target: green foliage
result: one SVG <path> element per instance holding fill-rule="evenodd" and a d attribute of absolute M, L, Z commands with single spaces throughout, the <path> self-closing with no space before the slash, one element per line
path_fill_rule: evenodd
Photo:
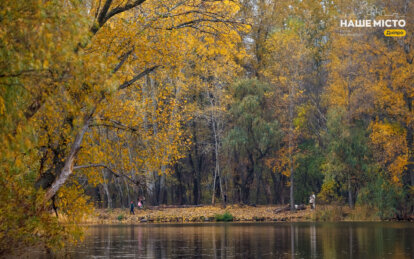
<path fill-rule="evenodd" d="M 332 177 L 328 175 L 329 176 L 325 176 L 323 184 L 321 190 L 317 196 L 318 202 L 324 204 L 328 204 L 333 202 L 337 203 L 341 203 L 343 199 L 339 195 L 339 189 L 338 184 Z"/>
<path fill-rule="evenodd" d="M 124 214 L 119 214 L 121 215 L 118 215 L 117 219 L 119 220 L 117 221 L 121 221 L 125 218 Z"/>
<path fill-rule="evenodd" d="M 268 112 L 268 104 L 267 97 L 271 92 L 269 86 L 256 80 L 245 80 L 233 86 L 231 90 L 234 99 L 230 111 L 232 122 L 232 127 L 226 136 L 225 143 L 227 147 L 233 150 L 237 150 L 242 157 L 252 153 L 256 156 L 260 156 L 266 153 L 273 147 L 277 145 L 280 140 L 281 136 L 280 126 L 276 119 L 272 117 L 272 114 Z"/>
<path fill-rule="evenodd" d="M 360 191 L 358 198 L 358 204 L 365 204 L 373 208 L 376 208 L 378 212 L 378 216 L 382 219 L 387 219 L 396 217 L 397 209 L 403 201 L 405 196 L 404 190 L 394 185 L 389 183 L 384 176 L 384 173 L 375 171 L 369 173 L 369 179 L 364 187 Z"/>
<path fill-rule="evenodd" d="M 320 191 L 322 184 L 324 175 L 322 174 L 321 167 L 324 160 L 323 152 L 316 144 L 313 140 L 309 140 L 299 146 L 299 151 L 296 156 L 296 161 L 297 165 L 294 176 L 295 187 L 295 202 L 307 204 L 309 202 L 309 198 L 312 193 L 317 193 Z"/>
<path fill-rule="evenodd" d="M 230 108 L 230 115 L 231 125 L 223 141 L 224 146 L 229 152 L 229 158 L 235 159 L 243 162 L 234 166 L 243 167 L 247 170 L 234 170 L 237 177 L 240 177 L 243 190 L 242 199 L 243 203 L 249 203 L 249 190 L 255 176 L 260 177 L 264 170 L 264 159 L 272 154 L 272 153 L 280 144 L 282 136 L 281 128 L 278 122 L 269 110 L 269 97 L 271 94 L 271 88 L 266 84 L 257 80 L 244 80 L 234 85 L 230 90 L 233 97 L 233 102 Z"/>
<path fill-rule="evenodd" d="M 230 213 L 226 211 L 224 214 L 217 214 L 214 216 L 216 221 L 221 221 L 226 222 L 233 221 L 233 215 Z"/>
<path fill-rule="evenodd" d="M 371 154 L 368 145 L 368 135 L 363 126 L 357 123 L 351 124 L 347 117 L 344 109 L 340 108 L 333 108 L 328 111 L 327 131 L 325 136 L 325 140 L 327 144 L 325 161 L 322 167 L 326 176 L 325 184 L 330 186 L 322 189 L 327 193 L 331 193 L 336 181 L 339 185 L 342 191 L 355 193 L 355 187 L 362 185 L 367 172 L 372 165 L 370 158 Z"/>

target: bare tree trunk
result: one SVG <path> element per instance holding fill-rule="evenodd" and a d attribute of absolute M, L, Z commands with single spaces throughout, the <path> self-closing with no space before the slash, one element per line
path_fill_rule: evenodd
<path fill-rule="evenodd" d="M 102 168 L 102 173 L 104 181 L 103 182 L 103 186 L 105 193 L 107 197 L 107 207 L 109 208 L 113 208 L 112 204 L 112 200 L 110 194 L 107 182 L 106 179 L 107 181 L 105 174 L 106 176 L 105 169 L 106 171 L 105 167 L 103 170 Z"/>
<path fill-rule="evenodd" d="M 60 174 L 56 178 L 49 189 L 46 192 L 44 199 L 45 201 L 49 201 L 57 192 L 63 185 L 69 177 L 73 172 L 73 168 L 75 159 L 80 148 L 85 134 L 89 127 L 90 122 L 94 111 L 84 119 L 84 123 L 82 127 L 76 136 L 69 153 L 65 160 L 64 166 Z"/>
<path fill-rule="evenodd" d="M 157 108 L 157 101 L 155 93 L 155 83 L 153 79 L 149 75 L 147 78 L 148 86 L 149 84 L 150 89 L 149 89 L 152 101 L 153 108 L 152 113 L 152 117 L 153 135 L 156 136 L 158 135 L 158 126 L 157 121 L 155 116 Z M 161 178 L 158 174 L 157 172 L 153 172 L 154 174 L 154 180 L 159 183 L 154 185 L 156 186 L 154 194 L 156 203 L 159 204 L 162 202 L 161 199 L 161 193 L 163 188 Z"/>
<path fill-rule="evenodd" d="M 211 107 L 211 111 L 210 118 L 211 120 L 214 139 L 215 162 L 215 169 L 213 182 L 212 193 L 212 204 L 215 204 L 216 185 L 216 181 L 218 177 L 219 179 L 218 184 L 219 182 L 220 193 L 223 205 L 224 203 L 225 205 L 225 200 L 222 183 L 221 179 L 220 166 L 219 150 L 220 144 L 220 140 L 218 124 L 218 120 L 215 107 L 216 107 L 216 103 L 212 101 L 214 96 L 216 97 L 216 102 L 218 102 L 218 98 L 217 94 L 210 97 L 210 93 L 211 92 L 207 91 L 207 95 L 209 99 Z"/>
<path fill-rule="evenodd" d="M 123 178 L 123 182 L 125 186 L 128 199 L 129 202 L 134 200 L 131 199 L 129 188 L 125 178 Z"/>
<path fill-rule="evenodd" d="M 213 117 L 213 113 L 211 116 L 213 130 L 215 145 L 215 171 L 213 183 L 212 203 L 213 204 L 215 204 L 215 197 L 216 181 L 217 177 L 220 177 L 220 173 L 219 154 L 219 148 L 218 137 L 217 133 L 216 124 Z M 221 183 L 219 183 L 220 185 L 220 191 L 222 195 L 222 190 Z"/>
<path fill-rule="evenodd" d="M 117 187 L 120 199 L 120 203 L 121 207 L 120 205 L 121 208 L 125 208 L 125 204 L 123 195 L 123 191 L 120 183 L 119 182 L 119 178 L 116 178 L 115 181 L 116 187 Z"/>
<path fill-rule="evenodd" d="M 290 207 L 292 212 L 295 209 L 294 204 L 294 175 L 293 158 L 293 154 L 292 156 L 293 150 L 293 100 L 293 96 L 295 91 L 294 86 L 293 84 L 290 85 L 289 104 L 289 158 L 290 178 Z"/>
<path fill-rule="evenodd" d="M 165 188 L 166 176 L 165 171 L 167 166 L 163 165 L 161 167 L 161 174 L 159 180 L 160 178 L 159 187 L 159 191 L 158 195 L 159 199 L 159 203 L 162 204 L 166 202 L 165 196 L 166 192 Z"/>
<path fill-rule="evenodd" d="M 211 202 L 214 206 L 215 202 L 215 194 L 216 190 L 215 192 L 216 183 L 217 173 L 217 169 L 215 169 L 213 179 L 214 177 L 213 181 L 212 192 L 212 200 Z"/>

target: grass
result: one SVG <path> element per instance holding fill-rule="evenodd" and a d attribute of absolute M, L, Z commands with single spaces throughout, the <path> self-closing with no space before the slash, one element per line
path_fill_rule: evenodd
<path fill-rule="evenodd" d="M 356 206 L 353 210 L 346 206 L 332 205 L 322 205 L 317 207 L 317 209 L 312 212 L 310 219 L 313 221 L 376 221 L 380 220 L 378 215 L 377 210 L 370 208 L 366 206 Z"/>
<path fill-rule="evenodd" d="M 346 220 L 357 221 L 379 221 L 381 220 L 379 216 L 378 210 L 374 208 L 371 208 L 367 206 L 357 206 L 353 209 L 355 210 L 350 211 L 349 215 L 347 216 Z"/>
<path fill-rule="evenodd" d="M 317 205 L 316 210 L 310 210 L 309 206 L 307 209 L 294 212 L 286 211 L 279 213 L 274 213 L 275 210 L 283 207 L 279 205 L 262 205 L 254 207 L 245 205 L 228 205 L 225 209 L 220 206 L 207 206 L 180 208 L 148 208 L 136 211 L 135 215 L 129 215 L 129 209 L 95 209 L 93 213 L 84 218 L 83 224 L 118 224 L 116 223 L 128 224 L 144 222 L 163 223 L 212 222 L 217 221 L 224 222 L 228 221 L 241 222 L 248 222 L 265 221 L 269 222 L 282 221 L 376 221 L 380 219 L 377 215 L 377 211 L 366 207 L 356 207 L 353 211 L 346 206 L 342 205 Z"/>
<path fill-rule="evenodd" d="M 233 221 L 234 218 L 232 214 L 227 211 L 223 214 L 216 214 L 215 216 L 215 220 L 219 222 L 219 221 L 230 222 L 228 221 Z"/>
<path fill-rule="evenodd" d="M 311 219 L 313 221 L 340 221 L 344 220 L 346 214 L 343 207 L 341 206 L 319 206 L 312 212 Z"/>

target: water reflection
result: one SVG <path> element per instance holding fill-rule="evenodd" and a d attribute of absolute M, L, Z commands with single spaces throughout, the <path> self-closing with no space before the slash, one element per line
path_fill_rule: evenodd
<path fill-rule="evenodd" d="M 75 258 L 82 257 L 93 257 L 114 258 L 118 257 L 139 258 L 200 258 L 204 257 L 217 258 L 365 258 L 413 258 L 414 252 L 414 224 L 410 223 L 264 223 L 258 224 L 225 223 L 221 224 L 167 225 L 149 225 L 144 224 L 132 226 L 94 226 L 89 228 L 85 242 L 75 247 L 69 247 L 66 251 L 66 256 Z"/>

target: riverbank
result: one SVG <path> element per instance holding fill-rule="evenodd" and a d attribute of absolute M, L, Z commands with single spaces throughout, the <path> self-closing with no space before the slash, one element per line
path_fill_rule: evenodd
<path fill-rule="evenodd" d="M 225 208 L 218 206 L 196 206 L 180 207 L 164 206 L 150 207 L 143 209 L 135 209 L 135 215 L 131 215 L 128 209 L 95 209 L 94 213 L 84 220 L 84 224 L 126 224 L 149 223 L 180 223 L 203 222 L 231 221 L 240 222 L 252 222 L 263 221 L 267 222 L 284 221 L 290 222 L 305 221 L 381 221 L 374 210 L 362 207 L 358 207 L 353 210 L 345 206 L 323 205 L 318 206 L 316 210 L 312 210 L 307 205 L 305 209 L 292 212 L 287 210 L 285 206 L 257 206 L 229 205 Z"/>

